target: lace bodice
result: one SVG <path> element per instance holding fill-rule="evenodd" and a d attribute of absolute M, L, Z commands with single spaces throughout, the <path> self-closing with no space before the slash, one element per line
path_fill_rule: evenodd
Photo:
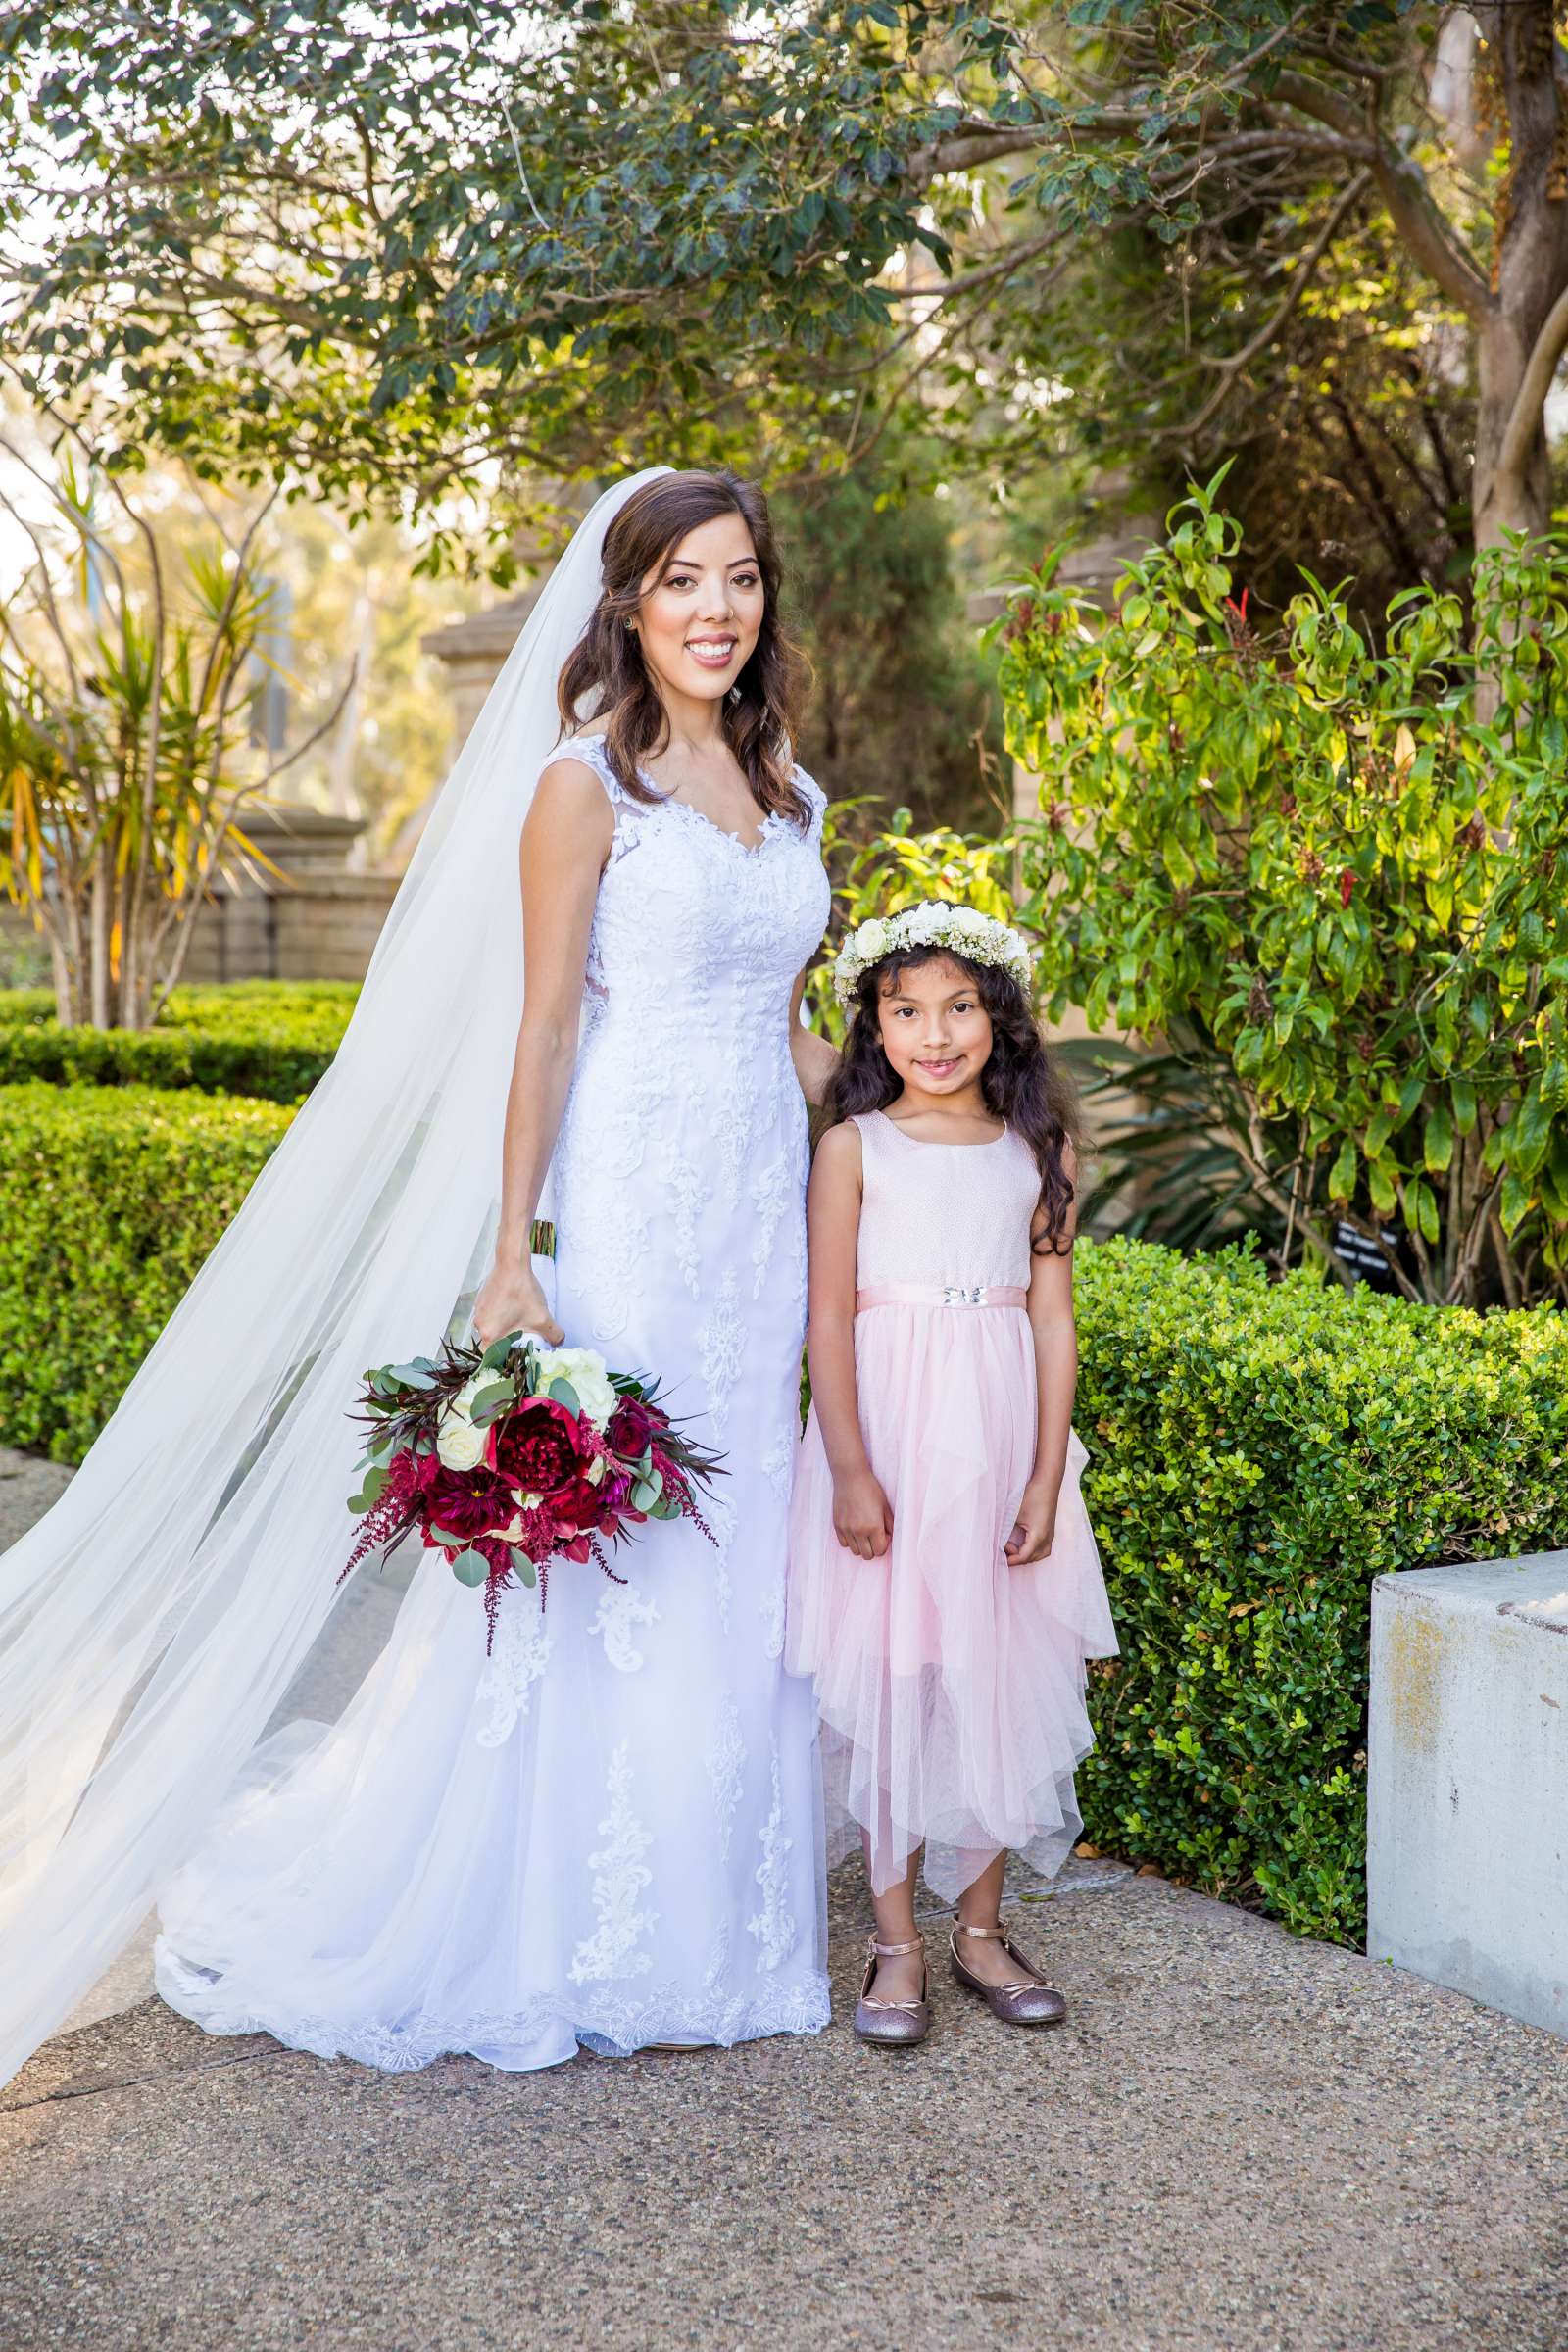
<path fill-rule="evenodd" d="M 1027 1286 L 1031 1277 L 1030 1223 L 1041 1193 L 1040 1175 L 1029 1146 L 1010 1128 L 988 1145 L 953 1146 L 913 1139 L 881 1111 L 856 1117 L 861 1143 L 863 1191 L 858 1249 L 858 1280 L 861 1286 L 895 1282 Z"/>
<path fill-rule="evenodd" d="M 650 807 L 625 794 L 609 763 L 601 734 L 572 737 L 551 756 L 579 758 L 598 775 L 612 803 L 616 826 L 594 915 L 588 961 L 589 998 L 603 1004 L 631 994 L 640 1020 L 662 1035 L 696 1020 L 710 1029 L 717 1015 L 738 1029 L 784 1016 L 795 980 L 820 942 L 827 915 L 828 892 L 820 861 L 821 819 L 827 797 L 798 764 L 792 772 L 809 807 L 805 829 L 776 812 L 766 817 L 756 845 L 748 845 L 685 803 L 667 798 Z"/>

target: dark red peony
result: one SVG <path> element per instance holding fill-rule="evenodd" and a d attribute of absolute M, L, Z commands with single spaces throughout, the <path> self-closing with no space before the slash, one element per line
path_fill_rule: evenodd
<path fill-rule="evenodd" d="M 579 1442 L 576 1419 L 565 1407 L 550 1397 L 532 1397 L 492 1428 L 491 1456 L 495 1471 L 519 1494 L 534 1494 L 549 1502 L 579 1484 L 586 1460 Z"/>

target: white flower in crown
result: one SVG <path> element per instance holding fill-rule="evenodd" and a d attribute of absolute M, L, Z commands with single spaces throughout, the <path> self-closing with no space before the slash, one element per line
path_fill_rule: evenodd
<path fill-rule="evenodd" d="M 979 910 L 929 899 L 890 916 L 870 918 L 847 936 L 834 964 L 835 995 L 841 1006 L 851 1004 L 863 972 L 892 954 L 909 948 L 948 947 L 970 962 L 1004 967 L 1027 993 L 1030 983 L 1033 953 L 1019 932 Z"/>

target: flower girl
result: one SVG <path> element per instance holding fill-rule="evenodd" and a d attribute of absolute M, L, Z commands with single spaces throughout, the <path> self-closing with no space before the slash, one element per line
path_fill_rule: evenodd
<path fill-rule="evenodd" d="M 1009 2025 L 1052 2025 L 1065 2012 L 999 1920 L 1006 1850 L 1049 1873 L 1060 1865 L 1080 1831 L 1072 1774 L 1093 1741 L 1084 1702 L 1085 1659 L 1117 1649 L 1096 1548 L 1078 1487 L 1084 1450 L 1069 1426 L 1077 1361 L 1071 1294 L 1074 1188 L 1065 1096 L 1029 1011 L 1028 952 L 1018 934 L 974 910 L 933 901 L 858 928 L 837 957 L 836 992 L 853 1016 L 834 1102 L 843 1119 L 822 1138 L 809 1186 L 809 1356 L 813 1398 L 792 1501 L 787 1664 L 815 1681 L 831 1830 L 860 1831 L 876 1920 L 854 2028 L 861 2039 L 891 2047 L 922 2041 L 929 2030 L 928 1986 L 912 1893 L 922 1843 L 928 1885 L 958 1907 L 950 1944 L 954 1977 Z"/>

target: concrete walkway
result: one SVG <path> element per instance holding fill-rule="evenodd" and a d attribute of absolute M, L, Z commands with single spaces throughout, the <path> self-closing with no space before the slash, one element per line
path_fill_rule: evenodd
<path fill-rule="evenodd" d="M 1447 1992 L 1152 1879 L 1080 1863 L 1054 1896 L 1023 1880 L 1013 1909 L 1072 2003 L 1068 2024 L 1047 2036 L 1006 2032 L 934 1971 L 937 2030 L 924 2051 L 893 2057 L 861 2050 L 847 2030 L 865 1906 L 852 1875 L 832 1889 L 836 2024 L 819 2037 L 500 2077 L 466 2059 L 397 2079 L 287 2053 L 265 2038 L 212 2041 L 151 2000 L 63 2034 L 0 2097 L 0 2346 L 39 2348 L 420 2352 L 521 2347 L 1043 2347 L 1133 2352 L 1562 2352 L 1568 2328 L 1568 2045 Z M 49 1477 L 29 1471 L 39 1508 Z"/>

